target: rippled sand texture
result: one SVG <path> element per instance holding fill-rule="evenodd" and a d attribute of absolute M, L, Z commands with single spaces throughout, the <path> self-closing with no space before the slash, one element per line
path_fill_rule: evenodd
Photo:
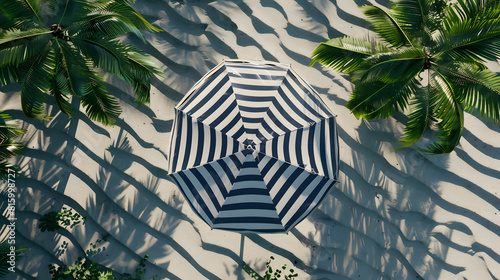
<path fill-rule="evenodd" d="M 111 76 L 108 87 L 119 99 L 124 111 L 115 127 L 109 128 L 89 121 L 82 114 L 71 120 L 53 108 L 49 109 L 55 117 L 50 123 L 26 119 L 20 109 L 19 87 L 4 87 L 0 96 L 1 109 L 23 121 L 28 133 L 22 139 L 29 149 L 17 161 L 28 178 L 18 179 L 17 241 L 30 249 L 17 265 L 18 271 L 8 279 L 49 279 L 48 263 L 71 263 L 84 254 L 97 239 L 109 234 L 109 238 L 94 249 L 92 259 L 119 272 L 132 272 L 144 255 L 148 254 L 147 277 L 157 274 L 169 279 L 251 279 L 240 269 L 244 262 L 262 274 L 267 260 L 273 254 L 276 268 L 285 263 L 296 267 L 301 279 L 462 279 L 477 280 L 500 279 L 500 128 L 467 113 L 462 141 L 451 155 L 431 156 L 416 150 L 425 144 L 394 152 L 406 118 L 403 114 L 394 119 L 367 122 L 356 119 L 345 107 L 351 86 L 345 76 L 320 66 L 308 67 L 312 50 L 323 40 L 344 35 L 367 36 L 366 26 L 358 6 L 376 1 L 349 0 L 175 1 L 137 0 L 135 7 L 150 21 L 166 31 L 161 33 L 146 33 L 147 45 L 134 38 L 125 38 L 151 54 L 162 67 L 167 78 L 154 80 L 151 103 L 137 108 L 131 89 Z M 315 88 L 338 116 L 341 155 L 340 180 L 314 212 L 287 235 L 248 235 L 212 230 L 195 215 L 167 174 L 167 155 L 174 107 L 193 84 L 221 60 L 230 58 L 261 59 L 288 63 Z M 69 206 L 88 219 L 85 224 L 51 233 L 38 231 L 37 225 L 41 216 L 52 210 L 58 211 L 64 206 Z"/>

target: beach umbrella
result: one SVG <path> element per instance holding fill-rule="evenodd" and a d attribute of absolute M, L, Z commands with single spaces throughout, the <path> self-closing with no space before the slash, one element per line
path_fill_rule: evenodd
<path fill-rule="evenodd" d="M 308 215 L 318 204 L 338 178 L 338 140 L 335 116 L 321 99 L 317 92 L 296 73 L 289 65 L 265 61 L 241 60 L 225 60 L 205 75 L 185 96 L 176 107 L 170 145 L 169 162 L 169 173 L 194 211 L 212 228 L 243 232 L 271 233 L 278 232 L 287 232 Z"/>

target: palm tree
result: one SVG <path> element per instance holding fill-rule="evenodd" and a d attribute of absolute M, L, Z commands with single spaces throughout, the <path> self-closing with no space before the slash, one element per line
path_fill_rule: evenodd
<path fill-rule="evenodd" d="M 500 120 L 500 77 L 485 66 L 485 62 L 498 60 L 500 56 L 500 0 L 393 0 L 389 9 L 383 7 L 367 5 L 361 7 L 377 36 L 377 40 L 368 40 L 349 37 L 336 38 L 320 44 L 313 52 L 313 63 L 318 62 L 350 75 L 355 87 L 346 106 L 359 118 L 372 119 L 377 117 L 386 118 L 401 110 L 409 110 L 409 119 L 400 142 L 403 148 L 416 143 L 429 128 L 437 138 L 424 150 L 431 153 L 449 153 L 458 145 L 464 126 L 464 110 L 489 119 L 498 124 Z"/>
<path fill-rule="evenodd" d="M 17 167 L 14 166 L 7 162 L 7 159 L 13 156 L 17 155 L 22 152 L 23 148 L 22 144 L 14 143 L 12 139 L 25 133 L 25 131 L 16 127 L 16 126 L 12 124 L 8 124 L 7 122 L 12 119 L 9 115 L 0 112 L 0 180 L 8 180 L 9 169 L 13 170 L 17 170 Z"/>
<path fill-rule="evenodd" d="M 52 95 L 61 111 L 72 117 L 71 98 L 79 98 L 89 117 L 106 125 L 113 125 L 121 112 L 119 104 L 115 98 L 109 95 L 103 83 L 102 73 L 109 73 L 117 76 L 132 86 L 137 96 L 136 101 L 142 104 L 150 101 L 150 80 L 155 75 L 163 75 L 162 71 L 154 64 L 149 56 L 135 47 L 121 43 L 118 37 L 131 32 L 145 42 L 140 30 L 162 31 L 148 22 L 130 6 L 135 0 L 1 0 L 0 5 L 0 86 L 18 82 L 22 84 L 21 96 L 22 110 L 27 117 L 41 119 L 49 117 L 45 114 L 44 104 L 48 95 Z"/>

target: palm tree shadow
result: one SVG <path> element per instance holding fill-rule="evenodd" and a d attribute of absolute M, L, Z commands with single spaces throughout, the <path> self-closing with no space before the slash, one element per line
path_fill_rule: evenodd
<path fill-rule="evenodd" d="M 475 248 L 498 263 L 499 255 L 487 245 L 489 240 L 481 240 L 467 246 L 460 245 L 452 238 L 459 234 L 473 235 L 473 225 L 465 221 L 475 221 L 483 228 L 498 236 L 500 231 L 491 224 L 486 216 L 471 210 L 466 206 L 450 201 L 450 196 L 444 196 L 438 191 L 441 184 L 454 184 L 458 190 L 468 192 L 494 209 L 499 209 L 496 196 L 462 176 L 453 172 L 450 168 L 447 156 L 432 156 L 411 148 L 401 150 L 394 152 L 391 147 L 397 147 L 397 140 L 391 131 L 398 131 L 391 120 L 371 121 L 369 126 L 363 123 L 358 127 L 356 140 L 340 127 L 338 136 L 350 152 L 349 156 L 342 158 L 340 182 L 325 199 L 319 208 L 312 213 L 310 219 L 317 222 L 316 234 L 320 234 L 320 248 L 327 251 L 313 259 L 313 265 L 323 265 L 327 254 L 331 265 L 328 269 L 353 278 L 372 279 L 397 275 L 396 279 L 410 279 L 416 277 L 427 279 L 437 279 L 438 275 L 456 275 L 465 270 L 464 267 L 454 265 L 446 259 L 450 250 L 457 250 L 466 254 Z M 479 171 L 483 168 L 466 156 L 466 152 L 458 148 L 457 154 L 471 166 Z M 444 214 L 462 216 L 464 218 L 448 222 L 439 222 L 436 217 Z M 483 174 L 494 176 L 496 171 L 483 170 Z M 305 240 L 319 239 L 311 233 Z"/>

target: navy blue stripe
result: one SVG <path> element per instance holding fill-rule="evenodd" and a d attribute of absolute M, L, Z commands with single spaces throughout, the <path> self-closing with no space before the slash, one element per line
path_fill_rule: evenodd
<path fill-rule="evenodd" d="M 327 123 L 326 120 L 322 120 L 319 124 L 321 129 L 320 134 L 320 145 L 319 147 L 320 151 L 320 155 L 323 171 L 323 173 L 327 178 L 329 173 L 328 171 L 327 160 L 327 156 L 330 156 L 326 154 L 326 138 L 325 140 L 326 134 L 326 127 Z"/>
<path fill-rule="evenodd" d="M 261 128 L 263 129 L 269 134 L 273 137 L 277 136 L 277 133 L 269 126 L 268 122 L 264 121 L 263 122 Z M 273 120 L 274 123 L 277 123 L 277 120 Z M 272 114 L 273 113 L 269 114 L 269 112 L 267 115 L 271 116 Z M 278 124 L 280 124 L 279 121 Z"/>
<path fill-rule="evenodd" d="M 302 214 L 303 215 L 306 212 L 307 208 L 311 205 L 316 198 L 321 189 L 326 188 L 327 188 L 323 195 L 322 196 L 318 201 L 318 202 L 309 212 L 309 213 L 316 208 L 319 204 L 324 198 L 333 185 L 335 183 L 334 182 L 329 184 L 329 186 L 324 187 L 327 183 L 328 179 L 324 178 L 323 179 L 318 186 L 307 198 L 299 209 L 292 217 L 287 223 L 285 226 L 286 229 L 290 227 L 292 225 L 297 222 L 297 223 L 304 219 L 307 215 L 305 216 L 300 220 L 298 220 Z"/>
<path fill-rule="evenodd" d="M 224 134 L 222 138 L 221 137 L 221 142 L 219 143 L 221 147 L 221 149 L 220 153 L 219 158 L 223 158 L 227 156 L 228 139 L 227 138 Z"/>
<path fill-rule="evenodd" d="M 271 191 L 273 187 L 274 187 L 276 183 L 286 170 L 289 166 L 288 164 L 282 164 L 275 173 L 269 181 L 267 185 L 268 190 Z"/>
<path fill-rule="evenodd" d="M 284 161 L 290 163 L 291 163 L 290 156 L 290 133 L 286 133 L 283 137 L 284 137 L 284 140 L 282 148 L 283 149 L 284 157 Z"/>
<path fill-rule="evenodd" d="M 219 217 L 214 220 L 214 224 L 235 223 L 248 223 L 267 224 L 278 224 L 282 225 L 280 219 L 276 218 L 266 217 L 260 217 L 256 216 L 258 217 L 235 217 L 219 218 Z"/>
<path fill-rule="evenodd" d="M 197 147 L 195 158 L 195 161 L 193 166 L 195 167 L 200 165 L 203 152 L 205 144 L 204 142 L 205 138 L 204 130 L 204 126 L 202 123 L 198 122 L 197 121 L 196 125 L 198 129 L 198 133 L 197 142 L 198 142 Z"/>
<path fill-rule="evenodd" d="M 232 77 L 249 79 L 262 80 L 276 80 L 283 79 L 283 76 L 282 76 L 262 75 L 246 73 L 242 73 L 238 72 L 238 74 L 236 74 L 230 71 L 228 71 L 229 76 Z M 249 67 L 244 67 L 247 68 Z"/>
<path fill-rule="evenodd" d="M 242 164 L 236 155 L 232 154 L 234 155 L 230 155 L 229 158 L 235 165 L 238 170 L 242 168 Z"/>
<path fill-rule="evenodd" d="M 275 90 L 279 87 L 274 85 L 271 86 L 267 85 L 263 85 L 247 84 L 235 83 L 233 82 L 232 84 L 233 88 L 243 89 L 247 90 L 262 91 L 270 91 Z"/>
<path fill-rule="evenodd" d="M 284 93 L 281 96 L 285 102 L 291 109 L 293 111 L 302 119 L 308 122 L 314 122 L 314 120 L 310 118 L 305 114 L 304 115 L 304 111 L 308 111 L 313 108 L 311 108 L 299 95 L 299 100 L 300 104 L 306 108 L 307 109 L 301 108 L 299 109 L 295 104 L 289 97 L 288 95 L 283 92 L 281 88 L 278 90 Z M 312 113 L 320 118 L 323 118 L 319 115 L 314 111 L 315 112 L 310 112 Z"/>
<path fill-rule="evenodd" d="M 180 177 L 185 184 L 192 195 L 198 204 L 199 204 L 203 211 L 208 217 L 211 221 L 213 221 L 213 217 L 210 211 L 191 181 L 184 173 L 185 172 L 180 172 L 176 174 L 174 174 Z M 193 210 L 196 212 L 197 211 L 193 206 Z M 189 196 L 185 196 L 186 198 Z M 181 186 L 180 183 L 179 186 Z M 182 188 L 183 187 L 179 188 L 182 189 Z"/>
<path fill-rule="evenodd" d="M 234 139 L 238 139 L 245 133 L 245 129 L 242 125 L 239 130 L 232 136 Z"/>
<path fill-rule="evenodd" d="M 177 171 L 178 157 L 179 159 L 180 149 L 180 141 L 182 133 L 182 118 L 183 114 L 179 111 L 176 111 L 176 119 L 175 124 L 176 122 L 175 130 L 176 128 L 176 134 L 174 139 L 172 140 L 176 143 L 175 148 L 173 152 L 173 157 L 172 161 L 173 161 L 171 173 L 172 171 L 172 173 Z"/>
<path fill-rule="evenodd" d="M 276 101 L 277 102 L 273 102 L 273 103 L 280 115 L 281 115 L 296 128 L 302 127 L 302 125 L 301 125 L 297 122 L 282 108 L 280 104 Z M 291 129 L 282 124 L 274 114 L 273 114 L 271 110 L 268 110 L 268 115 L 271 121 L 278 127 L 282 130 L 286 132 L 290 131 Z"/>
<path fill-rule="evenodd" d="M 240 112 L 241 111 L 256 113 L 263 113 L 270 109 L 268 108 L 270 107 L 251 107 L 239 105 Z"/>
<path fill-rule="evenodd" d="M 265 177 L 267 176 L 267 174 L 277 161 L 275 158 L 270 158 L 270 160 L 268 162 L 261 171 L 262 176 Z"/>
<path fill-rule="evenodd" d="M 211 90 L 209 94 L 205 92 L 204 92 L 206 88 L 214 82 L 221 74 L 225 73 L 225 68 L 221 66 L 221 69 L 217 70 L 212 76 L 210 79 L 206 80 L 200 88 L 194 93 L 193 94 L 180 109 L 182 110 L 189 106 L 196 98 L 202 94 L 206 96 L 192 109 L 193 112 L 198 110 L 204 105 L 213 97 L 214 93 L 218 92 L 223 85 L 229 81 L 229 77 L 227 76 L 226 76 L 217 84 L 215 88 Z"/>
<path fill-rule="evenodd" d="M 241 189 L 233 189 L 229 192 L 228 197 L 238 196 L 247 195 L 262 195 L 265 197 L 269 197 L 269 193 L 267 189 L 257 188 L 245 188 Z"/>
<path fill-rule="evenodd" d="M 312 170 L 317 173 L 318 171 L 317 166 L 315 162 L 314 147 L 315 146 L 314 139 L 316 124 L 316 123 L 309 127 L 308 144 L 308 148 L 309 162 L 311 165 Z"/>
<path fill-rule="evenodd" d="M 304 165 L 302 153 L 302 144 L 303 128 L 296 130 L 295 152 L 297 158 L 298 166 L 304 168 Z"/>
<path fill-rule="evenodd" d="M 253 160 L 251 161 L 246 161 L 243 163 L 243 167 L 246 168 L 258 168 L 258 167 L 257 163 Z"/>
<path fill-rule="evenodd" d="M 279 214 L 280 217 L 283 218 L 291 208 L 296 201 L 302 194 L 318 176 L 319 175 L 309 174 L 309 176 L 303 181 L 301 185 L 297 187 L 295 191 L 288 201 Z M 317 184 L 314 189 L 313 192 L 317 192 L 318 190 L 322 188 L 322 184 Z"/>
<path fill-rule="evenodd" d="M 187 130 L 187 135 L 185 143 L 186 143 L 185 147 L 182 147 L 186 150 L 182 151 L 184 158 L 181 170 L 185 170 L 187 167 L 189 159 L 190 159 L 192 139 L 190 136 L 193 134 L 191 134 L 192 130 L 192 118 L 188 115 L 186 115 L 187 125 L 186 132 Z"/>
<path fill-rule="evenodd" d="M 277 193 L 273 199 L 273 203 L 276 205 L 278 204 L 288 189 L 293 185 L 295 181 L 299 176 L 301 174 L 305 171 L 301 169 L 297 169 L 293 171 L 291 175 L 287 178 L 286 177 L 286 181 L 281 188 Z"/>
<path fill-rule="evenodd" d="M 293 102 L 292 102 L 287 98 L 285 93 L 283 92 L 281 88 L 278 91 L 280 95 L 285 101 L 290 108 L 289 110 L 290 110 L 297 114 L 300 118 L 305 119 L 309 122 L 314 122 L 304 114 L 301 109 L 297 108 Z M 287 113 L 287 109 L 286 111 L 277 100 L 273 104 L 281 115 L 296 128 L 303 127 L 303 125 L 298 122 Z M 287 130 L 291 130 L 288 127 Z"/>
<path fill-rule="evenodd" d="M 226 188 L 220 177 L 220 176 L 216 171 L 211 164 L 208 164 L 203 167 L 208 171 L 208 172 L 211 176 L 216 184 L 217 184 L 218 188 L 222 195 L 224 199 L 227 197 L 228 193 Z"/>
<path fill-rule="evenodd" d="M 218 160 L 217 162 L 221 167 L 224 171 L 226 175 L 227 175 L 230 182 L 232 184 L 234 183 L 235 179 L 231 170 L 227 164 L 224 160 Z"/>
<path fill-rule="evenodd" d="M 274 100 L 275 98 L 276 97 L 268 96 L 255 96 L 243 95 L 235 93 L 236 99 L 238 100 L 256 102 L 269 102 Z"/>
<path fill-rule="evenodd" d="M 278 158 L 278 138 L 276 137 L 277 138 L 273 138 L 271 144 L 272 142 L 271 149 L 271 153 L 273 157 Z"/>
<path fill-rule="evenodd" d="M 219 97 L 219 99 L 209 108 L 205 108 L 205 111 L 196 119 L 200 120 L 204 120 L 209 116 L 215 113 L 215 112 L 219 113 L 220 108 L 223 104 L 223 103 L 227 101 L 232 94 L 232 88 L 229 88 L 227 92 Z M 233 103 L 235 103 L 234 100 Z"/>
<path fill-rule="evenodd" d="M 249 181 L 256 182 L 262 182 L 262 176 L 259 174 L 250 174 L 248 175 L 240 175 L 236 178 L 235 183 L 238 182 L 245 182 Z"/>
<path fill-rule="evenodd" d="M 216 127 L 217 126 L 229 116 L 232 111 L 234 111 L 237 106 L 237 105 L 236 101 L 234 101 L 223 111 L 225 112 L 219 112 L 219 110 L 213 111 L 212 113 L 218 112 L 216 113 L 221 114 L 215 120 L 211 122 L 209 126 L 214 127 Z M 232 92 L 231 88 L 229 92 L 228 90 L 228 94 L 231 91 L 230 95 Z"/>
<path fill-rule="evenodd" d="M 216 196 L 213 192 L 208 183 L 200 172 L 196 169 L 191 169 L 192 174 L 196 177 L 199 182 L 208 195 L 212 203 L 215 207 L 217 211 L 220 211 L 221 207 L 219 204 L 219 203 Z"/>
<path fill-rule="evenodd" d="M 232 152 L 233 154 L 238 152 L 239 150 L 239 142 L 234 139 L 233 140 L 233 148 Z"/>
<path fill-rule="evenodd" d="M 215 150 L 214 145 L 216 145 L 216 133 L 215 129 L 210 128 L 209 142 L 210 144 L 208 158 L 208 162 L 210 162 L 214 161 L 215 154 Z"/>
<path fill-rule="evenodd" d="M 258 123 L 262 122 L 263 118 L 262 120 L 262 116 L 261 118 L 256 118 L 242 117 L 243 122 L 248 123 Z"/>
<path fill-rule="evenodd" d="M 334 117 L 333 117 L 329 119 L 330 125 L 330 138 L 331 152 L 333 156 L 331 157 L 332 161 L 332 169 L 334 173 L 333 176 L 335 180 L 337 180 L 338 174 L 337 169 L 338 171 L 339 165 L 339 155 L 334 153 L 338 153 L 338 144 L 339 146 L 337 131 L 336 121 Z"/>
<path fill-rule="evenodd" d="M 240 210 L 245 210 L 243 209 L 252 210 L 256 209 L 267 210 L 276 210 L 275 206 L 273 204 L 267 203 L 251 202 L 246 203 L 225 204 L 221 207 L 221 211 Z"/>
<path fill-rule="evenodd" d="M 222 134 L 225 134 L 235 126 L 241 118 L 241 117 L 238 113 L 235 118 L 228 124 L 222 129 L 221 130 Z"/>
<path fill-rule="evenodd" d="M 266 142 L 263 142 L 259 144 L 259 151 L 264 154 L 266 154 Z"/>
<path fill-rule="evenodd" d="M 177 186 L 179 186 L 179 188 L 183 196 L 188 202 L 190 206 L 194 213 L 196 213 L 200 219 L 205 220 L 205 218 L 201 216 L 202 215 L 198 212 L 197 208 L 195 208 L 191 201 L 186 194 L 185 190 L 181 186 L 179 179 L 181 179 L 179 175 L 177 174 L 173 174 L 171 177 L 173 178 Z M 213 217 L 209 211 L 208 213 L 207 213 L 210 218 L 210 220 L 213 220 Z M 177 178 L 178 177 L 180 178 Z"/>

